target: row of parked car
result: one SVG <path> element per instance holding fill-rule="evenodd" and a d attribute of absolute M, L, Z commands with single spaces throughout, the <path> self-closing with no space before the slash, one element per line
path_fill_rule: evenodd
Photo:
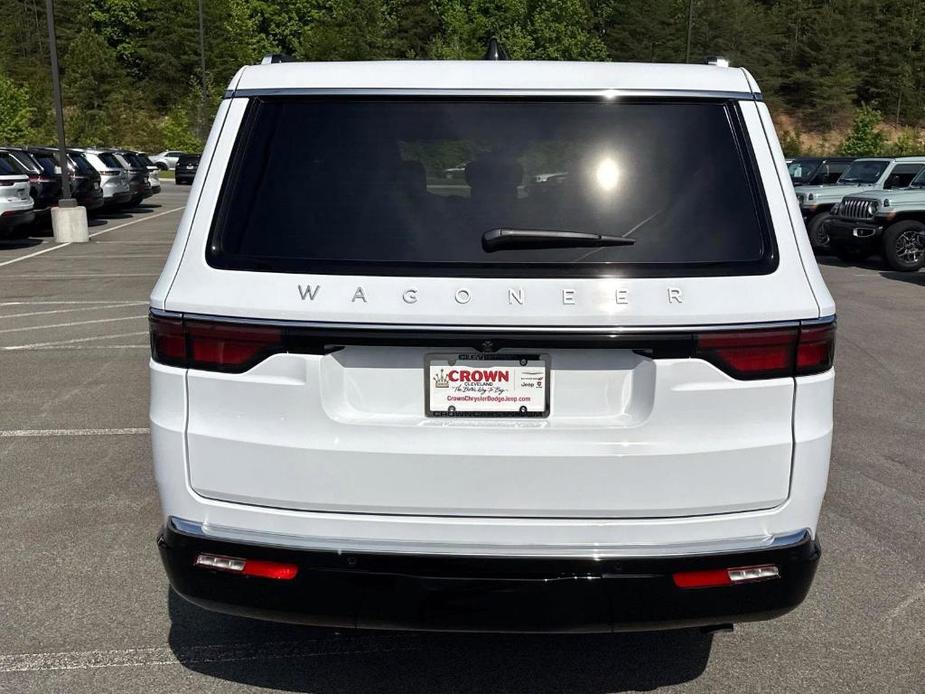
<path fill-rule="evenodd" d="M 117 148 L 69 148 L 67 152 L 72 197 L 90 212 L 116 208 L 134 207 L 161 190 L 160 173 L 162 169 L 143 152 Z M 62 196 L 62 178 L 57 149 L 49 146 L 2 146 L 0 150 L 0 237 L 13 235 L 31 222 L 48 214 Z M 198 167 L 199 155 L 182 154 L 176 163 L 176 178 L 178 183 L 191 183 Z"/>
<path fill-rule="evenodd" d="M 831 254 L 850 262 L 858 262 L 878 253 L 892 270 L 906 272 L 916 271 L 925 265 L 925 156 L 906 157 L 824 158 L 824 157 L 788 159 L 788 166 L 813 250 L 820 254 Z"/>

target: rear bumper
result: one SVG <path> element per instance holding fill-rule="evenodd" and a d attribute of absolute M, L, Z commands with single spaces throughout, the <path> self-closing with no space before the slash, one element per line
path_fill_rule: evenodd
<path fill-rule="evenodd" d="M 0 230 L 10 229 L 20 225 L 32 222 L 35 218 L 34 208 L 30 207 L 28 209 L 10 210 L 3 212 L 0 216 Z"/>
<path fill-rule="evenodd" d="M 119 205 L 129 201 L 132 197 L 132 193 L 129 191 L 123 191 L 114 194 L 108 197 L 104 197 L 103 202 L 104 206 L 110 206 Z"/>
<path fill-rule="evenodd" d="M 808 592 L 820 555 L 819 544 L 806 532 L 794 536 L 784 544 L 756 549 L 698 555 L 621 557 L 616 559 L 426 555 L 305 550 L 228 541 L 180 531 L 171 520 L 158 536 L 159 549 L 172 586 L 181 596 L 207 609 L 263 619 L 327 626 L 462 631 L 560 632 L 642 630 L 702 626 L 775 618 L 799 606 Z M 676 588 L 672 573 L 728 568 L 771 563 L 779 567 L 780 578 L 748 584 L 700 589 Z M 289 581 L 243 576 L 193 566 L 200 553 L 297 564 L 298 575 Z"/>

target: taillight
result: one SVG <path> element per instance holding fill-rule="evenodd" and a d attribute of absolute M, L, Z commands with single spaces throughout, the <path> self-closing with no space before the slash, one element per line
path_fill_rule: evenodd
<path fill-rule="evenodd" d="M 212 369 L 217 368 L 223 370 L 242 371 L 250 367 L 282 345 L 282 329 L 274 327 L 252 326 L 237 324 L 226 324 L 187 320 L 185 324 L 187 339 L 187 354 L 190 368 Z"/>
<path fill-rule="evenodd" d="M 186 368 L 239 373 L 247 370 L 269 355 L 283 350 L 283 330 L 277 327 L 187 319 L 182 317 L 152 313 L 149 318 L 152 358 L 158 363 Z"/>
<path fill-rule="evenodd" d="M 835 324 L 831 322 L 825 324 L 783 328 L 703 333 L 697 336 L 695 356 L 708 361 L 735 378 L 750 380 L 812 374 L 826 371 L 832 366 L 834 354 Z"/>
<path fill-rule="evenodd" d="M 796 375 L 805 375 L 819 373 L 826 371 L 832 367 L 834 359 L 835 337 L 835 322 L 823 325 L 813 326 L 802 326 L 796 358 Z"/>

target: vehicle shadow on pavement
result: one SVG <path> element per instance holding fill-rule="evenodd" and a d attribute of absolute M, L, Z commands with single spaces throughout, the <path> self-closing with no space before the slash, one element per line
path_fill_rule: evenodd
<path fill-rule="evenodd" d="M 877 270 L 882 270 L 884 265 L 880 258 L 876 256 L 856 262 L 848 262 L 832 256 L 816 256 L 816 260 L 819 265 L 848 268 L 849 267 L 856 267 L 864 269 Z"/>
<path fill-rule="evenodd" d="M 213 613 L 194 606 L 170 590 L 168 600 L 171 625 L 168 644 L 181 664 L 191 671 L 232 682 L 292 692 L 404 692 L 513 691 L 550 692 L 573 691 L 604 692 L 654 689 L 697 679 L 706 669 L 712 646 L 712 635 L 693 630 L 593 635 L 544 635 L 441 634 L 409 632 L 342 631 L 263 622 Z"/>
<path fill-rule="evenodd" d="M 25 238 L 12 238 L 0 240 L 0 251 L 9 250 L 16 250 L 30 247 L 41 244 L 41 240 L 27 237 Z"/>
<path fill-rule="evenodd" d="M 884 271 L 879 274 L 884 278 L 921 286 L 925 288 L 925 272 L 906 272 Z"/>

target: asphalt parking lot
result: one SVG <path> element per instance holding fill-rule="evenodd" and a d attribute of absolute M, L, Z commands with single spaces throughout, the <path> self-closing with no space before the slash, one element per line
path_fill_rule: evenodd
<path fill-rule="evenodd" d="M 735 632 L 711 636 L 692 631 L 591 636 L 506 636 L 344 632 L 254 622 L 203 612 L 170 594 L 153 541 L 160 519 L 147 436 L 147 297 L 168 251 L 189 189 L 166 181 L 163 192 L 138 210 L 97 221 L 92 243 L 58 247 L 47 239 L 0 243 L 0 692 L 217 692 L 263 690 L 306 692 L 453 692 L 457 691 L 604 692 L 644 690 L 775 692 L 925 692 L 925 271 L 910 276 L 824 260 L 823 271 L 839 309 L 835 448 L 829 490 L 819 531 L 825 554 L 810 597 L 798 611 L 774 622 L 738 626 Z"/>

